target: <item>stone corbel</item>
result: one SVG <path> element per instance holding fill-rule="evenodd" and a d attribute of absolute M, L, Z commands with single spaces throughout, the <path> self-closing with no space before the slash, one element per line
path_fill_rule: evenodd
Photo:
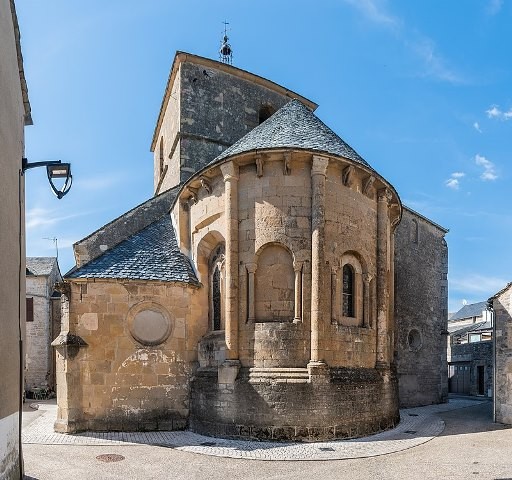
<path fill-rule="evenodd" d="M 370 192 L 371 194 L 371 189 L 375 180 L 375 178 L 373 175 L 369 175 L 365 180 L 363 184 L 363 194 L 369 196 Z"/>
<path fill-rule="evenodd" d="M 257 177 L 260 178 L 263 176 L 263 170 L 264 160 L 261 155 L 256 155 L 255 158 L 256 167 L 257 171 Z"/>
<path fill-rule="evenodd" d="M 291 154 L 290 152 L 286 152 L 285 154 L 284 152 L 283 165 L 283 174 L 286 175 L 290 175 L 291 173 L 291 169 L 290 165 L 291 161 Z"/>
<path fill-rule="evenodd" d="M 208 194 L 211 194 L 212 190 L 210 181 L 204 176 L 200 176 L 200 178 L 201 186 L 205 189 Z"/>
<path fill-rule="evenodd" d="M 198 189 L 188 186 L 186 189 L 189 194 L 190 194 L 190 198 L 194 204 L 197 204 L 198 200 Z"/>
<path fill-rule="evenodd" d="M 354 166 L 350 165 L 346 167 L 345 167 L 342 172 L 342 182 L 344 186 L 346 186 L 351 187 L 353 183 L 354 179 L 354 175 L 353 174 L 355 170 Z"/>

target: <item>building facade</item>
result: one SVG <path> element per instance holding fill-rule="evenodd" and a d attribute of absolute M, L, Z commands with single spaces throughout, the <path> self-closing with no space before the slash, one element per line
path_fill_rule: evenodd
<path fill-rule="evenodd" d="M 0 308 L 0 324 L 2 333 L 0 337 L 0 364 L 2 368 L 2 388 L 0 388 L 0 479 L 21 479 L 22 461 L 20 453 L 21 397 L 23 386 L 23 345 L 25 306 L 25 275 L 24 184 L 21 172 L 24 149 L 24 126 L 31 124 L 30 109 L 23 69 L 19 30 L 13 1 L 0 0 L 0 202 L 0 229 L 0 270 L 2 274 L 0 281 L 0 297 L 2 301 Z"/>
<path fill-rule="evenodd" d="M 25 391 L 29 393 L 42 387 L 54 390 L 56 386 L 55 377 L 55 353 L 50 343 L 60 334 L 60 295 L 55 289 L 58 282 L 62 281 L 56 257 L 28 257 L 26 261 L 26 337 L 25 360 Z"/>
<path fill-rule="evenodd" d="M 495 339 L 494 343 L 495 353 L 495 421 L 502 423 L 512 425 L 512 373 L 512 332 L 512 283 L 510 283 L 488 300 L 494 312 L 495 324 Z"/>
<path fill-rule="evenodd" d="M 313 440 L 354 437 L 393 427 L 398 421 L 400 374 L 418 375 L 399 367 L 397 332 L 415 327 L 422 339 L 414 352 L 432 364 L 446 367 L 446 357 L 430 346 L 429 334 L 441 335 L 446 301 L 446 231 L 409 210 L 406 214 L 395 188 L 313 113 L 316 104 L 270 81 L 226 64 L 179 52 L 173 64 L 153 140 L 155 197 L 74 245 L 77 266 L 66 275 L 61 336 L 53 343 L 57 348 L 59 412 L 55 430 L 189 428 L 202 433 L 241 438 Z M 400 251 L 396 228 L 405 215 L 421 220 L 425 239 L 414 254 L 422 258 L 435 254 L 423 274 L 429 280 L 424 305 L 415 305 L 416 322 L 408 317 L 407 292 L 396 289 L 395 278 L 413 277 L 408 240 Z M 446 377 L 433 375 L 427 395 L 407 398 L 410 404 L 441 403 L 446 397 Z M 403 306 L 402 317 L 394 316 L 397 297 Z"/>

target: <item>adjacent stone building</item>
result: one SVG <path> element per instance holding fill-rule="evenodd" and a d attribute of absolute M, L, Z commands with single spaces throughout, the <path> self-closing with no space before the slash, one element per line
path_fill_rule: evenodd
<path fill-rule="evenodd" d="M 495 419 L 497 422 L 512 425 L 512 283 L 510 283 L 488 300 L 494 312 L 495 328 L 495 394 Z"/>
<path fill-rule="evenodd" d="M 438 344 L 446 328 L 446 230 L 403 206 L 394 187 L 313 113 L 316 104 L 274 83 L 229 65 L 180 52 L 175 56 L 153 140 L 155 196 L 74 245 L 77 266 L 67 274 L 63 288 L 62 331 L 56 341 L 58 373 L 58 414 L 56 431 L 190 428 L 206 434 L 243 438 L 311 440 L 360 436 L 394 426 L 398 422 L 399 386 L 409 406 L 446 400 L 446 360 Z M 426 379 L 421 396 L 412 390 L 419 377 Z M 401 229 L 396 229 L 402 218 L 408 223 Z"/>
<path fill-rule="evenodd" d="M 25 391 L 29 393 L 42 387 L 48 387 L 53 390 L 55 389 L 55 353 L 50 343 L 60 334 L 60 294 L 55 289 L 57 283 L 62 281 L 56 257 L 28 257 L 26 261 L 26 337 L 25 360 Z"/>
<path fill-rule="evenodd" d="M 2 371 L 2 382 L 0 390 L 0 479 L 21 479 L 22 462 L 20 451 L 21 403 L 23 384 L 23 346 L 25 307 L 25 242 L 24 219 L 24 183 L 21 171 L 24 152 L 24 126 L 32 123 L 22 60 L 19 29 L 13 0 L 0 0 L 0 179 L 0 270 L 2 274 L 0 280 L 0 364 Z"/>
<path fill-rule="evenodd" d="M 453 393 L 486 396 L 492 396 L 493 388 L 493 318 L 492 313 L 488 308 L 488 303 L 484 301 L 465 305 L 450 318 L 448 322 L 449 339 L 447 352 L 449 383 L 449 392 Z"/>

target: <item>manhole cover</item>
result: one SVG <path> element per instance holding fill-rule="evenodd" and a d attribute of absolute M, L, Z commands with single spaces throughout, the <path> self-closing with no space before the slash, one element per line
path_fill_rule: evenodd
<path fill-rule="evenodd" d="M 115 454 L 103 454 L 97 456 L 96 459 L 106 463 L 111 462 L 117 462 L 125 459 L 125 457 L 121 455 Z"/>

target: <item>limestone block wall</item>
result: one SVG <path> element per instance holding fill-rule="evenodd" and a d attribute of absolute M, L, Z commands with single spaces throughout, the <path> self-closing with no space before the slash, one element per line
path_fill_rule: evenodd
<path fill-rule="evenodd" d="M 20 372 L 23 368 L 20 352 L 20 341 L 24 337 L 25 299 L 25 281 L 24 180 L 20 175 L 21 165 L 24 154 L 24 125 L 31 124 L 30 111 L 23 68 L 19 38 L 19 29 L 14 8 L 14 2 L 7 0 L 0 0 L 0 173 L 0 223 L 1 227 L 0 242 L 0 296 L 1 300 L 0 311 L 1 334 L 0 339 L 0 364 L 2 371 L 2 388 L 0 388 L 0 478 L 9 480 L 20 478 L 21 457 L 19 440 L 20 436 Z M 20 321 L 22 338 L 20 340 Z"/>
<path fill-rule="evenodd" d="M 58 403 L 59 409 L 56 431 L 97 430 L 144 430 L 185 428 L 189 411 L 189 383 L 197 361 L 197 343 L 207 330 L 207 312 L 198 300 L 197 289 L 178 284 L 138 281 L 113 281 L 77 282 L 70 283 L 69 332 L 80 337 L 88 345 L 80 347 L 76 355 L 68 349 L 57 348 Z"/>
<path fill-rule="evenodd" d="M 495 330 L 496 366 L 495 365 L 496 376 L 496 388 L 495 397 L 496 421 L 505 424 L 512 424 L 512 288 L 510 283 L 508 286 L 496 295 L 493 299 L 493 304 L 496 325 Z"/>
<path fill-rule="evenodd" d="M 398 369 L 400 402 L 402 407 L 409 407 L 447 402 L 447 370 L 446 349 L 447 309 L 447 272 L 448 250 L 444 236 L 447 231 L 411 210 L 404 207 L 402 219 L 396 230 L 395 237 L 395 316 L 397 340 L 396 364 Z"/>
<path fill-rule="evenodd" d="M 50 335 L 51 324 L 50 299 L 51 292 L 49 292 L 48 278 L 44 276 L 30 277 L 27 277 L 27 298 L 33 298 L 34 316 L 33 322 L 27 322 L 26 327 L 25 384 L 27 388 L 38 387 L 45 383 L 47 379 L 47 375 L 50 371 L 50 361 L 51 357 L 50 344 L 51 340 Z"/>

